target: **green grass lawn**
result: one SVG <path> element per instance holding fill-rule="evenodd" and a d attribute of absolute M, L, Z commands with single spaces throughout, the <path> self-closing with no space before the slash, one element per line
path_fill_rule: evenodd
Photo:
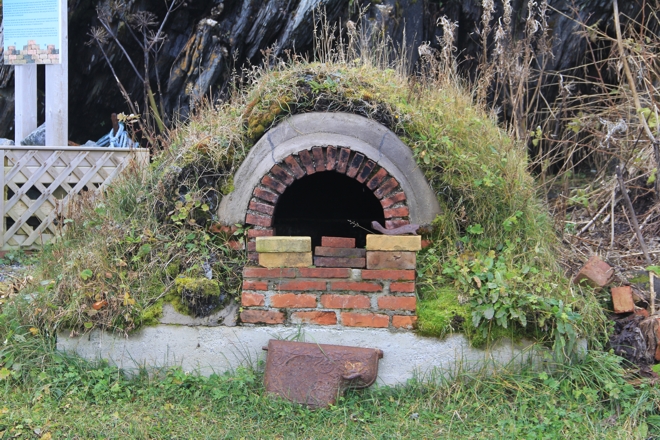
<path fill-rule="evenodd" d="M 631 386 L 625 379 L 617 357 L 594 352 L 578 365 L 560 367 L 552 373 L 526 371 L 518 372 L 498 372 L 494 374 L 459 372 L 454 377 L 412 382 L 400 387 L 375 387 L 362 391 L 349 391 L 331 408 L 314 410 L 267 396 L 263 387 L 261 374 L 251 369 L 241 369 L 226 375 L 216 375 L 206 378 L 173 368 L 127 380 L 116 368 L 89 364 L 78 359 L 51 354 L 47 368 L 40 372 L 11 372 L 0 380 L 0 439 L 15 438 L 387 438 L 650 438 L 660 435 L 660 391 L 644 381 Z"/>

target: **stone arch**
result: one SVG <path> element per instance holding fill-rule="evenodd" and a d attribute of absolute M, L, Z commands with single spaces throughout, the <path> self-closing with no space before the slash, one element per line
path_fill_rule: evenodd
<path fill-rule="evenodd" d="M 388 227 L 411 223 L 429 225 L 440 211 L 437 199 L 416 163 L 409 148 L 390 130 L 376 122 L 358 115 L 343 113 L 306 113 L 290 117 L 264 135 L 251 150 L 234 177 L 235 190 L 223 198 L 218 210 L 218 219 L 223 225 L 250 224 L 264 230 L 263 235 L 269 235 L 268 229 L 272 227 L 272 218 L 278 198 L 294 180 L 319 172 L 326 171 L 342 172 L 368 186 L 381 201 L 384 210 L 388 210 Z"/>

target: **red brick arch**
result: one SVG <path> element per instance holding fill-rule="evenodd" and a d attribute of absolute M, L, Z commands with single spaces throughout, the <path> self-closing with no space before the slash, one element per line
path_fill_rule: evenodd
<path fill-rule="evenodd" d="M 409 211 L 406 196 L 397 180 L 385 169 L 361 153 L 347 147 L 319 146 L 289 155 L 270 169 L 262 178 L 253 191 L 246 215 L 245 224 L 252 226 L 248 237 L 267 236 L 274 235 L 273 224 L 273 216 L 278 199 L 294 181 L 319 172 L 335 172 L 343 174 L 366 185 L 380 201 L 383 210 L 387 229 L 410 224 Z M 249 243 L 249 250 L 253 252 L 254 244 Z"/>

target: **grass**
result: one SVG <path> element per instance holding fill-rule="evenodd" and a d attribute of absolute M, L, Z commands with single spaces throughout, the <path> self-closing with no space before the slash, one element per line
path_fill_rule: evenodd
<path fill-rule="evenodd" d="M 494 373 L 458 371 L 451 377 L 429 377 L 398 387 L 375 387 L 362 391 L 349 391 L 330 408 L 315 410 L 270 397 L 265 393 L 261 373 L 249 368 L 241 368 L 229 374 L 202 377 L 176 369 L 164 369 L 151 376 L 145 374 L 129 380 L 116 369 L 103 364 L 91 365 L 78 359 L 56 356 L 46 370 L 23 382 L 6 378 L 0 381 L 0 439 L 20 437 L 26 438 L 71 438 L 504 438 L 649 438 L 660 434 L 660 396 L 658 389 L 642 381 L 634 387 L 625 381 L 618 357 L 602 353 L 591 353 L 584 362 L 570 367 L 562 366 L 552 373 L 525 370 L 515 373 L 503 369 Z"/>

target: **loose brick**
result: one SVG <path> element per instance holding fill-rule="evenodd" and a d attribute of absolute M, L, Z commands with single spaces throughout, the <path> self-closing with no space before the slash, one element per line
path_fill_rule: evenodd
<path fill-rule="evenodd" d="M 329 146 L 327 149 L 326 154 L 327 158 L 326 159 L 326 169 L 327 171 L 331 171 L 335 169 L 337 161 L 337 148 L 333 146 Z"/>
<path fill-rule="evenodd" d="M 390 291 L 394 293 L 394 292 L 399 293 L 411 293 L 415 292 L 415 283 L 413 282 L 393 282 L 390 286 Z"/>
<path fill-rule="evenodd" d="M 614 313 L 626 313 L 633 312 L 635 308 L 634 302 L 632 296 L 632 288 L 629 286 L 624 286 L 620 287 L 615 287 L 611 289 L 611 294 L 613 303 Z"/>
<path fill-rule="evenodd" d="M 244 242 L 236 240 L 228 240 L 227 243 L 228 247 L 234 250 L 241 250 L 245 249 L 245 245 Z M 248 250 L 253 250 L 255 249 L 250 249 L 250 244 L 252 244 L 253 243 L 248 243 Z"/>
<path fill-rule="evenodd" d="M 296 273 L 295 269 L 291 268 L 279 268 L 269 269 L 258 267 L 244 267 L 243 272 L 243 278 L 266 278 L 270 279 L 291 278 L 296 278 Z"/>
<path fill-rule="evenodd" d="M 209 229 L 209 231 L 213 233 L 217 233 L 229 235 L 233 234 L 236 231 L 237 227 L 235 226 L 231 226 L 223 225 L 219 223 L 214 223 Z"/>
<path fill-rule="evenodd" d="M 411 221 L 407 220 L 395 219 L 397 220 L 386 220 L 385 225 L 386 229 L 395 229 L 402 226 L 409 225 Z"/>
<path fill-rule="evenodd" d="M 366 267 L 366 258 L 342 257 L 334 257 L 314 256 L 314 265 L 318 267 L 339 268 L 351 268 L 360 269 Z"/>
<path fill-rule="evenodd" d="M 294 179 L 283 167 L 277 164 L 271 168 L 270 173 L 276 178 L 287 186 L 293 183 Z"/>
<path fill-rule="evenodd" d="M 353 291 L 374 292 L 378 292 L 382 290 L 382 286 L 380 284 L 371 282 L 342 281 L 341 281 L 332 281 L 331 284 L 330 290 L 336 291 L 338 290 Z"/>
<path fill-rule="evenodd" d="M 316 295 L 300 294 L 284 293 L 286 294 L 279 294 L 273 295 L 270 299 L 271 306 L 278 308 L 316 308 Z"/>
<path fill-rule="evenodd" d="M 374 190 L 389 176 L 388 172 L 383 168 L 380 168 L 376 174 L 366 183 L 367 187 L 373 191 Z"/>
<path fill-rule="evenodd" d="M 341 309 L 368 309 L 371 305 L 370 300 L 367 296 L 361 295 L 336 295 L 329 294 L 321 296 L 321 305 L 326 308 Z"/>
<path fill-rule="evenodd" d="M 272 224 L 272 217 L 268 215 L 259 215 L 248 213 L 246 216 L 246 223 L 252 225 L 270 227 Z"/>
<path fill-rule="evenodd" d="M 406 316 L 396 315 L 392 317 L 392 323 L 393 327 L 398 328 L 412 329 L 415 325 L 417 320 L 417 316 Z"/>
<path fill-rule="evenodd" d="M 273 190 L 281 194 L 285 191 L 287 186 L 282 183 L 271 176 L 269 175 L 265 175 L 261 180 L 261 184 L 268 188 Z"/>
<path fill-rule="evenodd" d="M 368 269 L 414 269 L 416 265 L 416 256 L 415 252 L 407 252 L 395 251 L 391 252 L 387 251 L 367 251 L 366 265 Z"/>
<path fill-rule="evenodd" d="M 322 236 L 322 246 L 325 247 L 348 248 L 355 248 L 356 244 L 355 243 L 355 238 Z"/>
<path fill-rule="evenodd" d="M 282 252 L 278 253 L 259 253 L 258 255 L 259 265 L 269 268 L 275 268 L 279 267 L 283 268 L 306 267 L 312 266 L 313 261 L 311 252 Z"/>
<path fill-rule="evenodd" d="M 417 251 L 421 250 L 421 236 L 415 235 L 384 235 L 368 234 L 366 237 L 366 250 L 371 251 Z"/>
<path fill-rule="evenodd" d="M 351 161 L 346 174 L 349 177 L 354 178 L 356 177 L 360 167 L 362 164 L 364 160 L 365 156 L 359 153 L 356 153 Z"/>
<path fill-rule="evenodd" d="M 364 183 L 371 173 L 377 164 L 372 160 L 368 160 L 358 175 L 357 174 L 356 180 L 360 182 L 360 183 Z"/>
<path fill-rule="evenodd" d="M 416 310 L 416 297 L 405 297 L 387 296 L 383 296 L 378 298 L 377 302 L 380 309 L 395 310 L 409 310 L 413 311 Z"/>
<path fill-rule="evenodd" d="M 312 153 L 315 164 L 315 168 L 316 172 L 326 171 L 325 170 L 326 166 L 324 157 L 322 147 L 313 147 L 312 149 Z"/>
<path fill-rule="evenodd" d="M 342 312 L 341 315 L 342 325 L 350 327 L 360 327 L 383 328 L 387 328 L 389 324 L 389 317 L 385 315 L 369 313 Z"/>
<path fill-rule="evenodd" d="M 584 282 L 593 287 L 605 287 L 610 281 L 614 272 L 610 265 L 600 259 L 598 255 L 593 255 L 581 269 L 574 279 L 573 283 L 578 283 L 585 279 Z"/>
<path fill-rule="evenodd" d="M 249 323 L 278 324 L 282 324 L 285 320 L 285 316 L 282 312 L 276 311 L 250 310 L 244 310 L 240 315 L 241 321 L 244 323 Z"/>
<path fill-rule="evenodd" d="M 344 248 L 330 247 L 316 246 L 314 252 L 315 256 L 334 257 L 363 258 L 367 257 L 366 256 L 366 249 L 350 248 Z"/>
<path fill-rule="evenodd" d="M 347 148 L 342 148 L 339 153 L 339 155 L 337 163 L 336 170 L 341 173 L 345 173 L 347 169 L 348 164 L 351 150 Z"/>
<path fill-rule="evenodd" d="M 649 316 L 649 311 L 644 308 L 635 306 L 634 314 L 638 316 L 643 316 L 641 317 L 648 318 Z"/>
<path fill-rule="evenodd" d="M 302 312 L 296 312 L 291 315 L 291 322 L 295 324 L 303 323 L 317 325 L 337 325 L 337 316 L 335 312 L 331 311 L 304 311 Z"/>
<path fill-rule="evenodd" d="M 382 280 L 390 280 L 394 281 L 399 280 L 415 280 L 415 270 L 362 270 L 362 279 L 365 280 L 375 279 Z"/>
<path fill-rule="evenodd" d="M 311 237 L 297 236 L 275 236 L 271 237 L 256 237 L 257 250 L 259 253 L 288 253 L 311 252 Z"/>
<path fill-rule="evenodd" d="M 379 199 L 381 199 L 390 193 L 397 188 L 399 184 L 397 180 L 391 177 L 389 180 L 382 184 L 379 188 L 374 191 L 374 195 Z"/>
<path fill-rule="evenodd" d="M 242 286 L 243 290 L 254 290 L 263 291 L 268 290 L 268 284 L 266 281 L 250 280 L 244 280 Z"/>
<path fill-rule="evenodd" d="M 281 282 L 276 285 L 276 289 L 282 291 L 326 291 L 326 281 L 311 280 L 313 281 L 305 280 L 287 280 Z"/>
<path fill-rule="evenodd" d="M 401 207 L 385 209 L 384 210 L 384 216 L 386 219 L 390 219 L 396 217 L 407 217 L 409 214 L 409 209 L 406 205 Z"/>
<path fill-rule="evenodd" d="M 292 156 L 288 156 L 284 161 L 296 179 L 299 179 L 306 175 L 305 170 L 301 167 L 296 159 Z"/>
<path fill-rule="evenodd" d="M 257 202 L 256 200 L 252 200 L 249 205 L 249 209 L 255 211 L 263 213 L 272 216 L 274 212 L 274 206 L 268 204 Z"/>
<path fill-rule="evenodd" d="M 422 239 L 421 244 L 422 249 L 425 249 L 431 246 L 432 244 L 432 240 Z"/>
<path fill-rule="evenodd" d="M 259 307 L 265 305 L 265 296 L 261 294 L 252 293 L 248 292 L 242 292 L 241 305 L 245 307 L 251 307 L 255 306 Z"/>
<path fill-rule="evenodd" d="M 347 278 L 351 276 L 350 269 L 344 268 L 299 268 L 298 271 L 301 277 L 308 278 Z"/>
<path fill-rule="evenodd" d="M 262 188 L 258 187 L 254 189 L 253 194 L 256 197 L 262 200 L 276 204 L 279 198 L 279 195 L 277 194 Z"/>
<path fill-rule="evenodd" d="M 315 173 L 316 171 L 309 151 L 307 150 L 303 150 L 298 153 L 298 155 L 302 164 L 306 171 L 307 175 L 310 175 Z"/>
<path fill-rule="evenodd" d="M 252 228 L 247 230 L 247 236 L 250 238 L 273 236 L 274 234 L 274 230 L 272 229 L 256 229 Z"/>

